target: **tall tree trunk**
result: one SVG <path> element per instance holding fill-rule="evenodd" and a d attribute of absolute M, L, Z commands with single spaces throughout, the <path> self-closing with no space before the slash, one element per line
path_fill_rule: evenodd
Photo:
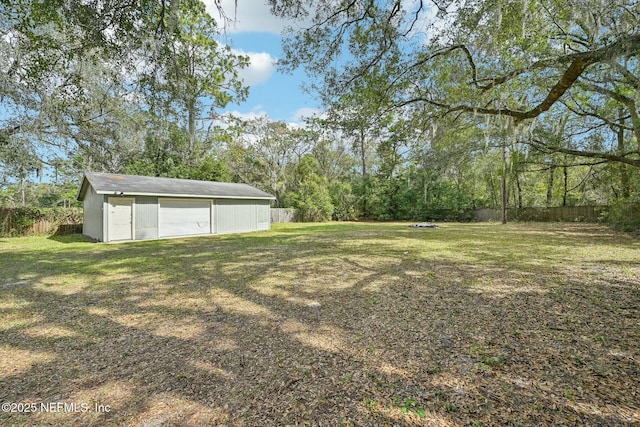
<path fill-rule="evenodd" d="M 568 167 L 566 164 L 566 156 L 565 159 L 565 163 L 563 166 L 563 198 L 562 205 L 563 207 L 567 206 L 568 192 Z"/>
<path fill-rule="evenodd" d="M 25 180 L 23 179 L 20 180 L 21 197 L 21 201 L 22 207 L 26 207 L 26 203 L 25 184 Z"/>
<path fill-rule="evenodd" d="M 362 213 L 364 217 L 368 217 L 368 191 L 369 191 L 367 179 L 366 155 L 365 146 L 365 132 L 363 128 L 359 128 L 359 140 L 361 160 L 362 176 L 363 195 L 362 202 Z"/>
<path fill-rule="evenodd" d="M 516 161 L 515 167 L 512 166 L 513 175 L 515 182 L 515 186 L 514 199 L 517 200 L 517 205 L 518 209 L 522 209 L 523 205 L 523 193 L 520 179 L 520 175 L 519 166 L 520 168 L 518 157 L 515 157 Z"/>
<path fill-rule="evenodd" d="M 427 179 L 423 177 L 423 201 L 425 205 L 427 201 L 428 190 L 428 186 Z"/>
<path fill-rule="evenodd" d="M 519 179 L 519 175 L 520 174 L 516 173 L 516 181 L 518 204 L 518 208 L 521 209 L 523 208 L 523 194 L 520 181 Z"/>
<path fill-rule="evenodd" d="M 626 164 L 621 163 L 619 166 L 620 168 L 620 181 L 622 197 L 625 199 L 629 198 L 630 194 L 629 181 L 629 177 L 627 168 Z M 622 154 L 625 150 L 624 131 L 623 127 L 625 123 L 624 115 L 624 111 L 621 107 L 619 110 L 619 120 L 620 126 L 617 131 L 617 146 L 618 152 Z"/>
<path fill-rule="evenodd" d="M 188 100 L 188 125 L 189 141 L 189 145 L 188 162 L 189 166 L 193 166 L 195 153 L 196 129 L 196 104 L 195 100 Z"/>
<path fill-rule="evenodd" d="M 496 183 L 495 185 L 494 175 L 492 171 L 490 171 L 489 174 L 489 183 L 491 198 L 491 208 L 496 209 L 498 205 L 497 192 Z"/>
<path fill-rule="evenodd" d="M 360 141 L 360 145 L 361 163 L 363 181 L 367 174 L 366 162 L 365 143 L 365 134 L 364 129 L 361 128 L 359 137 Z"/>
<path fill-rule="evenodd" d="M 502 165 L 501 188 L 501 210 L 502 224 L 506 224 L 508 222 L 507 213 L 507 185 L 506 174 L 507 170 L 506 163 L 506 143 L 503 143 L 502 148 Z"/>
<path fill-rule="evenodd" d="M 556 165 L 552 164 L 549 169 L 549 177 L 547 187 L 546 202 L 546 206 L 549 207 L 552 205 L 553 197 L 553 189 L 555 173 Z"/>

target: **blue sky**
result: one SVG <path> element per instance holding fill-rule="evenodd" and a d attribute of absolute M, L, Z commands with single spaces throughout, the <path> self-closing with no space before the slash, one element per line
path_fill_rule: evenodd
<path fill-rule="evenodd" d="M 229 105 L 224 111 L 245 118 L 249 118 L 262 114 L 268 115 L 271 120 L 278 120 L 290 123 L 301 123 L 301 117 L 320 112 L 320 103 L 314 96 L 303 91 L 302 86 L 306 76 L 302 70 L 298 70 L 291 75 L 278 72 L 275 62 L 282 54 L 280 33 L 287 22 L 272 16 L 264 0 L 238 0 L 236 14 L 234 0 L 221 0 L 227 16 L 236 21 L 228 28 L 224 40 L 238 53 L 249 56 L 252 65 L 241 72 L 241 76 L 250 87 L 250 94 L 247 100 L 240 104 Z M 212 0 L 205 0 L 210 13 L 214 18 L 218 15 Z"/>

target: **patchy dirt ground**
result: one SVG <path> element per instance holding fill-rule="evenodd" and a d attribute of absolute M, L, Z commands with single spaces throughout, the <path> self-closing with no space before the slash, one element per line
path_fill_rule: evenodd
<path fill-rule="evenodd" d="M 436 229 L 412 229 L 406 224 L 287 224 L 265 233 L 108 245 L 87 243 L 78 238 L 0 239 L 0 403 L 0 425 L 255 426 L 275 425 L 556 426 L 626 426 L 640 423 L 640 239 L 599 226 L 570 224 L 448 224 Z"/>

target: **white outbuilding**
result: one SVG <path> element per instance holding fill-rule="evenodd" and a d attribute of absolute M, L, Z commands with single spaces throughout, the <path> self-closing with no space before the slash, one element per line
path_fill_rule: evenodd
<path fill-rule="evenodd" d="M 247 232 L 270 229 L 270 206 L 275 197 L 252 186 L 245 184 L 101 173 L 85 173 L 77 199 L 83 202 L 83 234 L 99 241 L 109 242 L 113 241 L 144 240 L 173 237 Z"/>

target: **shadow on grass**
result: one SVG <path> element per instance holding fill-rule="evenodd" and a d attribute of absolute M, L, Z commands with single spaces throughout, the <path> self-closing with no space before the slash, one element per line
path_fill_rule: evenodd
<path fill-rule="evenodd" d="M 534 263 L 552 247 L 561 250 L 588 244 L 578 232 L 575 238 L 555 237 L 551 228 L 527 251 L 527 244 L 505 248 L 503 232 L 461 227 L 439 234 L 415 235 L 400 225 L 345 225 L 322 234 L 322 226 L 303 227 L 256 234 L 131 243 L 124 245 L 89 245 L 77 240 L 49 252 L 24 248 L 2 256 L 6 276 L 1 280 L 3 334 L 0 341 L 3 363 L 0 373 L 0 400 L 4 402 L 95 402 L 111 406 L 111 412 L 79 414 L 60 413 L 0 414 L 0 423 L 16 424 L 119 425 L 279 425 L 300 423 L 373 425 L 394 424 L 462 425 L 482 422 L 486 425 L 624 425 L 637 421 L 638 401 L 633 393 L 639 372 L 638 359 L 640 295 L 634 245 L 617 247 L 624 263 L 610 269 L 577 273 L 584 258 L 549 257 Z M 529 229 L 513 230 L 511 240 L 532 239 Z M 594 247 L 611 245 L 595 240 Z M 534 249 L 545 241 L 549 247 Z"/>
<path fill-rule="evenodd" d="M 77 232 L 59 232 L 61 233 L 56 232 L 48 237 L 49 240 L 55 241 L 59 243 L 66 243 L 64 244 L 73 243 L 80 243 L 82 242 L 93 243 L 97 242 L 95 240 L 89 237 Z"/>

